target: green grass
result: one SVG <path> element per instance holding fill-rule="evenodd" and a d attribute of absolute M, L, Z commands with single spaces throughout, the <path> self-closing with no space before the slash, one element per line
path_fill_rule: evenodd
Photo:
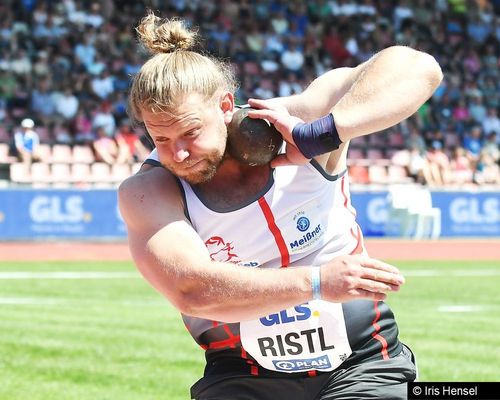
<path fill-rule="evenodd" d="M 189 386 L 202 375 L 204 360 L 203 352 L 190 337 L 176 311 L 137 274 L 137 278 L 107 279 L 0 279 L 0 400 L 74 399 L 78 400 L 125 399 L 189 399 Z M 390 296 L 388 301 L 395 313 L 401 330 L 401 338 L 417 353 L 421 381 L 494 381 L 500 377 L 500 264 L 491 262 L 395 262 L 407 274 L 407 283 L 399 293 Z M 54 271 L 77 271 L 136 272 L 131 263 L 25 263 L 0 263 L 0 272 L 15 271 L 47 272 Z M 469 305 L 479 307 L 473 312 L 441 312 L 440 306 Z M 485 276 L 457 276 L 456 271 L 470 271 L 481 270 Z M 441 272 L 439 276 L 415 276 L 422 269 Z M 24 299 L 27 304 L 7 304 L 9 300 Z"/>
<path fill-rule="evenodd" d="M 459 262 L 406 262 L 394 263 L 403 271 L 408 273 L 407 281 L 400 293 L 392 295 L 388 301 L 396 316 L 400 329 L 400 338 L 416 352 L 421 381 L 498 381 L 500 374 L 500 262 L 463 261 Z M 473 306 L 473 312 L 463 312 L 441 311 L 442 306 Z M 439 270 L 439 276 L 414 276 L 416 270 Z M 479 276 L 472 275 L 475 270 Z"/>

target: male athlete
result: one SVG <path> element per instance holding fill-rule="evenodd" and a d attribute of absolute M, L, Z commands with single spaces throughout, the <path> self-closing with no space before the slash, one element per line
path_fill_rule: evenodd
<path fill-rule="evenodd" d="M 301 95 L 267 100 L 249 100 L 252 118 L 265 118 L 275 125 L 286 142 L 285 151 L 268 165 L 254 167 L 243 165 L 226 153 L 227 128 L 233 114 L 235 82 L 227 65 L 191 50 L 195 35 L 179 21 L 161 20 L 150 13 L 137 28 L 141 41 L 154 53 L 134 79 L 130 94 L 130 107 L 134 117 L 143 122 L 157 147 L 138 174 L 126 180 L 119 189 L 120 208 L 128 228 L 130 249 L 136 265 L 147 281 L 179 310 L 193 339 L 207 352 L 205 374 L 190 390 L 194 399 L 406 399 L 406 383 L 417 377 L 412 352 L 398 340 L 398 329 L 392 313 L 384 300 L 388 292 L 398 291 L 404 279 L 395 267 L 368 257 L 350 200 L 346 158 L 349 139 L 391 127 L 411 115 L 430 97 L 442 79 L 440 68 L 432 56 L 406 47 L 388 47 L 358 67 L 334 69 L 315 79 Z"/>

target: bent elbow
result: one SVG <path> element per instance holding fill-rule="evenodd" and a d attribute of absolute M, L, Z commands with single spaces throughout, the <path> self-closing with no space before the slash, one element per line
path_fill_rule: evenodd
<path fill-rule="evenodd" d="M 431 92 L 429 95 L 433 93 L 435 89 L 439 86 L 443 78 L 443 73 L 441 68 L 435 57 L 428 53 L 405 46 L 397 45 L 386 49 L 392 55 L 393 59 L 398 59 L 409 68 L 409 71 L 424 82 L 426 82 Z"/>
<path fill-rule="evenodd" d="M 177 288 L 176 293 L 170 297 L 170 300 L 177 310 L 183 314 L 195 317 L 206 318 L 207 311 L 210 307 L 210 302 L 202 295 L 203 291 L 195 285 L 187 285 L 181 288 Z"/>
<path fill-rule="evenodd" d="M 421 60 L 420 64 L 423 72 L 429 85 L 433 92 L 440 84 L 443 78 L 443 73 L 441 68 L 435 57 L 427 53 L 421 53 Z"/>

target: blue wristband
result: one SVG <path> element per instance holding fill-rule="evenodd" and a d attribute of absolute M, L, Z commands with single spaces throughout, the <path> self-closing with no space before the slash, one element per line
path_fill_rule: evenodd
<path fill-rule="evenodd" d="M 308 123 L 300 123 L 296 125 L 292 131 L 292 136 L 295 144 L 305 157 L 310 159 L 316 156 L 330 152 L 339 148 L 339 147 L 342 142 L 337 131 L 332 113 L 329 114 L 315 121 Z"/>
<path fill-rule="evenodd" d="M 313 299 L 316 300 L 321 300 L 321 282 L 320 267 L 312 267 L 311 270 L 311 283 Z"/>

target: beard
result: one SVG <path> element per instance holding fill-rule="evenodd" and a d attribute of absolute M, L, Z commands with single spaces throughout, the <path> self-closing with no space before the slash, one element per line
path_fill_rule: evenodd
<path fill-rule="evenodd" d="M 215 150 L 199 160 L 193 161 L 188 160 L 176 165 L 164 165 L 164 167 L 171 171 L 175 175 L 192 185 L 204 183 L 210 181 L 215 175 L 224 157 L 224 153 L 217 150 Z"/>
<path fill-rule="evenodd" d="M 193 160 L 189 158 L 180 163 L 162 164 L 165 168 L 172 172 L 173 174 L 189 183 L 189 184 L 194 185 L 208 182 L 214 177 L 218 169 L 225 157 L 225 153 L 227 140 L 227 130 L 224 124 L 219 129 L 219 137 L 220 139 L 215 148 L 200 158 Z"/>

